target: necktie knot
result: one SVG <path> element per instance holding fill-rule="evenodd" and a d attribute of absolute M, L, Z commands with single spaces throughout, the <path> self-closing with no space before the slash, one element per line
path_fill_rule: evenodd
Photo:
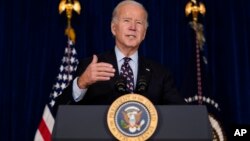
<path fill-rule="evenodd" d="M 124 63 L 128 63 L 131 59 L 132 58 L 126 57 L 124 57 Z"/>

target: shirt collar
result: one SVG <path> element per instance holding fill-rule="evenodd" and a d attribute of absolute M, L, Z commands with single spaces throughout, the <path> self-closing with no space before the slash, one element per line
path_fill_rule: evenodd
<path fill-rule="evenodd" d="M 115 50 L 116 58 L 118 62 L 123 60 L 124 57 L 126 57 L 119 49 L 116 45 L 115 48 Z M 135 52 L 135 53 L 129 56 L 130 57 L 132 61 L 137 62 L 138 62 L 138 51 Z"/>

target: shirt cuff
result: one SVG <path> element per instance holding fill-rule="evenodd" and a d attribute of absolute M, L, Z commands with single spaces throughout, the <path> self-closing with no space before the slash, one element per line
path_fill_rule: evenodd
<path fill-rule="evenodd" d="M 77 81 L 79 77 L 76 77 L 73 82 L 73 85 L 72 94 L 75 101 L 75 102 L 79 102 L 85 95 L 87 91 L 87 88 L 85 89 L 78 88 L 80 87 L 77 85 Z"/>

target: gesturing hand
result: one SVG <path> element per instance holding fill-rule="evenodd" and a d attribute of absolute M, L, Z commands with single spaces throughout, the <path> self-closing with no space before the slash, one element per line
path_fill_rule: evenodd
<path fill-rule="evenodd" d="M 93 55 L 93 57 L 92 61 L 78 79 L 77 83 L 80 88 L 86 88 L 94 83 L 98 81 L 105 81 L 110 80 L 110 78 L 114 76 L 115 70 L 111 64 L 103 62 L 99 62 L 98 64 L 98 59 L 96 55 Z"/>

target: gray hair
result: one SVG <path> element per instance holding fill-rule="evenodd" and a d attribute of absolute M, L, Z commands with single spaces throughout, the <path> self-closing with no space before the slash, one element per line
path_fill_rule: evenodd
<path fill-rule="evenodd" d="M 114 22 L 117 18 L 117 14 L 120 7 L 127 4 L 131 4 L 136 5 L 142 8 L 145 12 L 146 24 L 146 28 L 147 28 L 149 24 L 148 23 L 148 14 L 146 10 L 142 4 L 133 0 L 125 0 L 121 2 L 114 8 L 112 15 L 112 21 L 110 22 Z"/>

